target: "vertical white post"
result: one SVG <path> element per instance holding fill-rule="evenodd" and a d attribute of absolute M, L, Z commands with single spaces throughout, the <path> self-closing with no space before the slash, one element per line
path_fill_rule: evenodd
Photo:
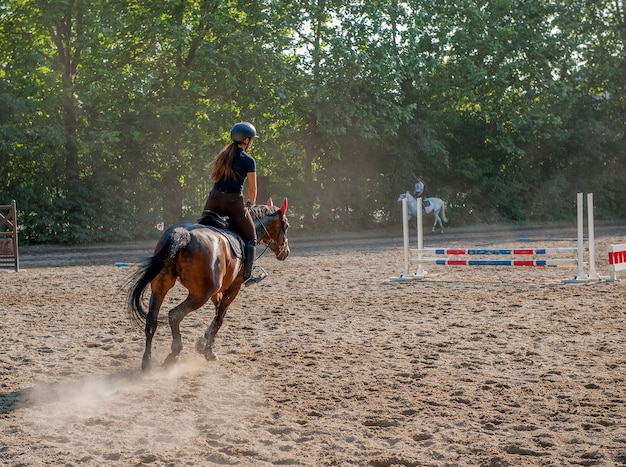
<path fill-rule="evenodd" d="M 424 279 L 423 275 L 419 275 L 410 273 L 409 268 L 410 261 L 409 234 L 408 211 L 408 199 L 404 198 L 402 201 L 402 215 L 403 237 L 404 270 L 399 277 L 391 277 L 390 280 L 398 282 L 407 282 L 416 279 Z M 419 231 L 417 235 L 421 235 Z"/>
<path fill-rule="evenodd" d="M 578 260 L 577 258 L 578 268 L 577 273 L 575 279 L 577 281 L 587 281 L 587 276 L 584 271 L 584 250 L 583 227 L 584 220 L 583 219 L 583 193 L 577 193 L 577 234 Z"/>
<path fill-rule="evenodd" d="M 589 261 L 588 275 L 589 279 L 599 280 L 601 279 L 599 275 L 596 270 L 595 261 L 595 245 L 594 222 L 593 197 L 593 193 L 587 193 L 587 204 L 588 226 L 588 239 Z"/>
<path fill-rule="evenodd" d="M 405 197 L 402 200 L 402 212 L 403 232 L 404 254 L 404 270 L 401 277 L 408 277 L 409 273 L 409 237 L 408 214 L 408 201 Z"/>
<path fill-rule="evenodd" d="M 416 209 L 417 211 L 416 215 L 417 231 L 417 248 L 422 251 L 423 247 L 423 223 L 422 198 L 416 198 L 417 205 Z M 418 262 L 419 266 L 415 274 L 418 276 L 424 276 L 427 272 L 423 270 L 422 264 Z M 418 255 L 418 259 L 422 259 L 423 254 L 420 252 Z"/>

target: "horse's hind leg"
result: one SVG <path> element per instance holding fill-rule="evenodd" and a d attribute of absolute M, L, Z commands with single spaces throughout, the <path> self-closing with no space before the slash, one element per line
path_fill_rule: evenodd
<path fill-rule="evenodd" d="M 172 334 L 171 352 L 165 359 L 164 365 L 170 365 L 176 361 L 183 347 L 182 343 L 182 339 L 180 331 L 180 323 L 189 313 L 199 308 L 207 302 L 209 297 L 203 296 L 194 296 L 190 293 L 184 301 L 169 311 L 169 323 Z"/>
<path fill-rule="evenodd" d="M 439 217 L 438 213 L 434 212 L 435 220 L 434 224 L 433 225 L 432 232 L 435 232 L 436 230 L 436 225 L 439 224 L 440 226 L 441 231 L 443 234 L 443 225 L 440 216 Z"/>
<path fill-rule="evenodd" d="M 144 353 L 142 359 L 142 370 L 147 372 L 151 367 L 151 353 L 152 341 L 157 328 L 159 311 L 164 298 L 164 294 L 162 295 L 153 292 L 150 298 L 149 309 L 146 319 L 145 330 L 145 334 L 146 340 Z"/>
<path fill-rule="evenodd" d="M 147 372 L 151 367 L 151 350 L 153 338 L 157 328 L 158 322 L 158 315 L 163 302 L 169 290 L 175 285 L 177 277 L 162 273 L 151 282 L 151 293 L 148 312 L 146 318 L 145 332 L 146 340 L 144 354 L 142 358 L 142 370 Z"/>

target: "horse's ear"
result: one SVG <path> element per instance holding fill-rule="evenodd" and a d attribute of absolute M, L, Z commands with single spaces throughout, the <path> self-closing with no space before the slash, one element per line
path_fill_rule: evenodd
<path fill-rule="evenodd" d="M 269 206 L 273 206 L 273 202 L 271 197 L 269 197 L 267 203 L 265 203 Z"/>
<path fill-rule="evenodd" d="M 285 198 L 280 208 L 280 212 L 281 211 L 284 216 L 288 207 L 288 200 L 289 199 Z"/>

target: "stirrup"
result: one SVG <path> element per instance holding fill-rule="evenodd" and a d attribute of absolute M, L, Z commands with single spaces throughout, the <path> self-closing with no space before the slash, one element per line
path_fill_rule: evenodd
<path fill-rule="evenodd" d="M 269 276 L 266 271 L 263 267 L 259 265 L 255 265 L 252 269 L 252 273 L 249 279 L 243 283 L 247 286 L 260 282 Z M 257 272 L 255 275 L 255 271 Z"/>

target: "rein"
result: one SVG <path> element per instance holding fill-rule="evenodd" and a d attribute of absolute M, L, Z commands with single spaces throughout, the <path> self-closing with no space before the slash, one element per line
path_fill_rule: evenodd
<path fill-rule="evenodd" d="M 255 261 L 259 259 L 267 250 L 269 247 L 276 255 L 276 251 L 279 254 L 283 252 L 285 248 L 285 243 L 284 239 L 281 245 L 274 239 L 272 238 L 263 221 L 263 217 L 258 215 L 251 210 L 251 215 L 257 220 L 258 220 L 265 233 L 270 239 L 270 240 L 261 253 L 257 255 Z M 279 214 L 280 218 L 281 225 L 280 226 L 280 231 L 286 234 L 284 227 L 282 211 L 278 210 L 273 215 Z M 257 245 L 262 242 L 260 239 L 257 239 Z"/>

